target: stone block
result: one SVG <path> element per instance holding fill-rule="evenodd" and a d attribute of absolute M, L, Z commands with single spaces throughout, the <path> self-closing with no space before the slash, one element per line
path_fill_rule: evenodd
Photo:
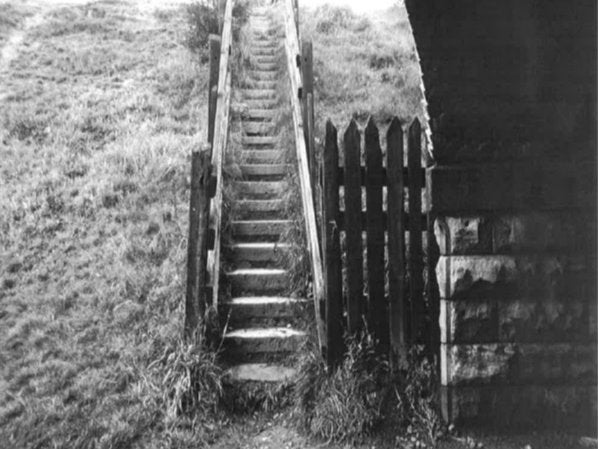
<path fill-rule="evenodd" d="M 596 424 L 596 401 L 597 393 L 596 386 L 555 385 L 550 386 L 529 385 L 525 386 L 475 387 L 444 387 L 442 393 L 442 408 L 445 419 L 458 425 L 491 426 L 495 428 L 513 430 L 533 427 L 541 429 L 576 429 L 595 432 Z"/>
<path fill-rule="evenodd" d="M 496 216 L 492 220 L 492 229 L 493 253 L 504 253 L 530 251 L 555 251 L 559 250 L 576 251 L 586 251 L 594 236 L 595 229 L 594 221 L 587 213 L 577 212 L 535 212 Z"/>
<path fill-rule="evenodd" d="M 446 217 L 435 220 L 434 229 L 436 238 L 440 249 L 440 253 L 444 255 L 467 254 L 487 254 L 492 252 L 492 230 L 488 218 L 477 216 L 468 216 L 466 217 Z"/>
<path fill-rule="evenodd" d="M 443 343 L 491 343 L 498 341 L 498 309 L 497 302 L 493 300 L 465 301 L 459 301 L 441 300 L 439 320 L 441 341 Z"/>
<path fill-rule="evenodd" d="M 562 384 L 589 385 L 596 384 L 596 345 L 564 343 L 552 344 L 509 344 L 441 344 L 441 385 L 507 385 Z"/>
<path fill-rule="evenodd" d="M 458 300 L 491 298 L 511 300 L 533 298 L 555 299 L 568 298 L 585 299 L 594 283 L 595 276 L 587 266 L 585 256 L 555 256 L 545 255 L 517 256 L 493 255 L 491 256 L 440 256 L 436 271 L 441 298 Z"/>
<path fill-rule="evenodd" d="M 441 344 L 441 385 L 481 385 L 502 384 L 508 381 L 517 354 L 515 345 L 505 344 L 470 344 L 466 345 L 448 344 Z"/>
<path fill-rule="evenodd" d="M 500 341 L 509 342 L 561 342 L 586 341 L 590 338 L 588 306 L 586 301 L 546 299 L 534 301 L 498 301 L 498 335 Z"/>

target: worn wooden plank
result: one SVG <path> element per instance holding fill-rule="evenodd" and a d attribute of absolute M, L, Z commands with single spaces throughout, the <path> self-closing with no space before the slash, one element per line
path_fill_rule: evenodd
<path fill-rule="evenodd" d="M 316 158 L 315 131 L 314 116 L 313 93 L 308 93 L 307 98 L 307 123 L 306 121 L 308 157 L 310 176 L 312 183 L 312 190 L 316 183 L 317 174 L 316 171 Z M 336 169 L 338 175 L 338 165 Z"/>
<path fill-rule="evenodd" d="M 352 120 L 344 135 L 345 188 L 344 192 L 345 210 L 344 219 L 346 239 L 347 261 L 347 299 L 348 329 L 351 334 L 358 332 L 363 328 L 363 315 L 364 311 L 363 296 L 363 255 L 362 232 L 361 168 L 360 155 L 361 151 L 360 134 L 356 122 Z"/>
<path fill-rule="evenodd" d="M 403 164 L 403 155 L 404 151 L 403 134 L 400 122 L 396 116 L 392 121 L 387 132 L 387 159 L 388 181 L 387 196 L 388 230 L 389 314 L 390 342 L 390 361 L 393 368 L 397 368 L 399 360 L 405 355 L 405 294 L 405 227 L 403 219 L 404 189 Z"/>
<path fill-rule="evenodd" d="M 346 230 L 346 210 L 341 210 L 339 215 L 338 224 L 342 232 Z M 362 210 L 360 223 L 362 232 L 367 230 L 367 213 Z M 388 230 L 388 219 L 387 212 L 383 210 L 382 217 L 382 225 L 384 230 Z M 402 219 L 403 225 L 407 230 L 410 222 L 408 213 L 403 213 Z M 427 230 L 426 214 L 421 214 L 422 232 Z"/>
<path fill-rule="evenodd" d="M 329 120 L 326 125 L 326 133 L 324 159 L 324 187 L 326 218 L 325 228 L 326 236 L 325 240 L 326 244 L 324 249 L 326 264 L 325 278 L 326 284 L 326 327 L 327 349 L 327 362 L 330 368 L 336 366 L 340 361 L 344 352 L 342 322 L 343 318 L 342 301 L 342 279 L 340 245 L 340 233 L 337 223 L 339 212 L 339 192 L 337 180 L 338 170 L 338 155 L 337 130 Z"/>
<path fill-rule="evenodd" d="M 228 131 L 231 91 L 231 74 L 229 68 L 229 61 L 232 38 L 232 0 L 226 0 L 223 20 L 219 71 L 217 100 L 214 131 L 214 141 L 212 147 L 212 174 L 217 179 L 216 191 L 210 207 L 210 226 L 214 231 L 214 249 L 208 253 L 208 271 L 210 278 L 212 293 L 210 304 L 217 309 L 219 292 L 220 268 L 220 252 L 221 248 L 220 239 L 222 215 L 223 184 L 222 179 L 222 171 L 228 136 Z"/>
<path fill-rule="evenodd" d="M 306 146 L 304 136 L 304 126 L 299 98 L 293 94 L 291 98 L 291 106 L 293 118 L 293 127 L 296 146 L 298 166 L 298 173 L 302 203 L 305 220 L 306 237 L 310 256 L 312 280 L 317 323 L 318 337 L 321 349 L 325 350 L 323 345 L 324 335 L 324 322 L 321 313 L 321 304 L 324 300 L 324 289 L 323 270 L 317 228 Z M 285 49 L 291 92 L 299 92 L 302 87 L 300 71 L 296 64 L 296 58 L 300 54 L 299 43 L 291 0 L 285 0 L 284 5 L 285 39 Z"/>
<path fill-rule="evenodd" d="M 387 302 L 386 304 L 384 287 L 385 283 L 384 250 L 385 245 L 383 219 L 383 212 L 382 155 L 379 138 L 379 131 L 374 121 L 371 117 L 365 129 L 366 190 L 366 204 L 367 212 L 366 216 L 367 248 L 368 298 L 368 320 L 369 328 L 374 334 L 379 342 L 378 348 L 381 353 L 385 353 L 388 349 L 389 335 Z"/>
<path fill-rule="evenodd" d="M 421 216 L 422 218 L 421 192 L 422 188 L 420 176 L 412 176 L 409 180 L 408 192 L 409 196 L 409 258 L 408 262 L 410 307 L 411 307 L 410 320 L 410 337 L 411 343 L 417 343 L 420 337 L 421 326 L 423 321 L 423 294 L 424 290 L 423 277 L 422 225 Z M 416 172 L 421 170 L 421 126 L 417 117 L 409 128 L 408 141 L 408 166 L 409 172 Z"/>
<path fill-rule="evenodd" d="M 303 90 L 303 120 L 306 125 L 305 134 L 306 141 L 308 142 L 308 151 L 312 150 L 309 144 L 310 140 L 309 129 L 310 125 L 309 120 L 309 112 L 308 97 L 310 93 L 312 96 L 312 103 L 313 101 L 313 58 L 311 41 L 303 41 L 301 47 L 301 70 Z M 311 164 L 312 159 L 310 154 L 310 170 L 312 166 Z"/>
<path fill-rule="evenodd" d="M 213 144 L 215 120 L 217 97 L 217 90 L 220 64 L 221 40 L 220 36 L 211 34 L 209 38 L 210 65 L 209 70 L 209 82 L 208 86 L 209 90 L 208 113 L 208 141 L 212 146 Z"/>
<path fill-rule="evenodd" d="M 200 325 L 205 314 L 206 304 L 205 290 L 206 282 L 206 266 L 208 239 L 209 187 L 211 173 L 210 154 L 210 147 L 203 147 L 203 151 L 194 151 L 192 155 L 191 182 L 189 217 L 189 231 L 187 261 L 187 284 L 185 310 L 185 336 L 189 339 L 195 337 L 197 333 L 201 332 Z"/>

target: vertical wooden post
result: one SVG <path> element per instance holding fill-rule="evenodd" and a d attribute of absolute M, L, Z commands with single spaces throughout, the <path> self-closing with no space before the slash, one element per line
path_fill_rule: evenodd
<path fill-rule="evenodd" d="M 410 284 L 409 288 L 411 311 L 410 328 L 411 344 L 419 343 L 423 314 L 423 283 L 422 218 L 421 195 L 422 195 L 421 158 L 421 126 L 417 117 L 409 128 L 408 146 L 409 216 L 409 262 Z"/>
<path fill-rule="evenodd" d="M 209 91 L 208 114 L 208 141 L 210 145 L 213 145 L 217 98 L 217 88 L 218 84 L 221 46 L 221 39 L 218 35 L 210 34 L 209 39 L 210 65 L 209 72 Z"/>
<path fill-rule="evenodd" d="M 185 319 L 185 338 L 192 338 L 196 333 L 201 332 L 200 325 L 205 313 L 206 304 L 205 291 L 206 279 L 207 235 L 209 200 L 208 188 L 211 172 L 209 152 L 204 148 L 203 152 L 193 151 L 192 156 L 191 183 L 189 220 L 189 232 L 187 262 L 187 281 Z"/>
<path fill-rule="evenodd" d="M 403 134 L 400 121 L 394 116 L 387 133 L 387 177 L 388 181 L 387 192 L 388 227 L 389 292 L 390 350 L 390 357 L 391 367 L 396 368 L 398 363 L 405 354 L 405 310 L 404 305 L 405 293 L 405 228 L 403 220 L 404 195 L 403 160 L 404 149 Z"/>
<path fill-rule="evenodd" d="M 341 361 L 344 350 L 343 344 L 342 313 L 342 280 L 340 246 L 340 230 L 338 226 L 339 210 L 338 159 L 337 130 L 329 120 L 326 124 L 326 134 L 324 158 L 324 183 L 326 219 L 325 228 L 325 253 L 326 309 L 327 364 L 332 368 Z"/>
<path fill-rule="evenodd" d="M 344 135 L 344 160 L 345 164 L 344 175 L 345 210 L 344 223 L 347 253 L 347 302 L 348 330 L 351 335 L 360 332 L 363 327 L 363 255 L 362 232 L 361 164 L 360 157 L 361 150 L 360 135 L 356 122 L 352 120 Z"/>
<path fill-rule="evenodd" d="M 368 322 L 371 332 L 377 337 L 379 353 L 386 353 L 388 349 L 389 335 L 388 314 L 385 296 L 384 240 L 383 197 L 383 183 L 382 154 L 379 139 L 379 132 L 374 120 L 370 118 L 365 130 L 366 187 L 366 199 L 367 265 L 369 298 L 368 307 Z"/>
<path fill-rule="evenodd" d="M 313 94 L 309 93 L 307 96 L 307 119 L 306 126 L 308 137 L 307 144 L 309 163 L 310 174 L 310 178 L 312 182 L 312 189 L 315 185 L 315 181 L 317 176 L 316 169 L 316 152 L 314 122 L 314 117 Z"/>

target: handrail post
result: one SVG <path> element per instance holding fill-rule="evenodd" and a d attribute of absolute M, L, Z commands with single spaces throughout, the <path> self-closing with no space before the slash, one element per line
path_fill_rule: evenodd
<path fill-rule="evenodd" d="M 185 339 L 191 339 L 204 331 L 201 327 L 206 308 L 206 266 L 208 230 L 209 196 L 209 185 L 211 172 L 209 148 L 206 144 L 201 151 L 192 151 L 191 186 L 189 216 L 189 232 L 187 262 L 187 285 L 185 309 Z"/>
<path fill-rule="evenodd" d="M 219 77 L 219 67 L 221 47 L 221 39 L 219 35 L 210 34 L 209 39 L 210 65 L 209 78 L 209 91 L 208 114 L 208 142 L 213 146 L 214 136 L 214 131 L 216 110 L 217 94 L 217 89 Z"/>

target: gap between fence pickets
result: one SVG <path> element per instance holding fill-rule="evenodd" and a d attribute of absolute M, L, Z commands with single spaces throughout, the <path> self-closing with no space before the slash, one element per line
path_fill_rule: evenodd
<path fill-rule="evenodd" d="M 222 166 L 228 138 L 228 122 L 230 102 L 231 76 L 229 69 L 229 58 L 232 34 L 232 0 L 227 0 L 225 10 L 222 33 L 218 86 L 218 96 L 216 104 L 216 113 L 214 129 L 214 143 L 212 149 L 212 167 L 216 181 L 216 193 L 211 203 L 210 216 L 211 228 L 214 229 L 214 249 L 208 253 L 207 271 L 210 275 L 210 281 L 212 288 L 212 307 L 217 308 L 218 304 L 220 264 L 220 242 L 222 211 L 223 184 L 222 175 Z"/>
<path fill-rule="evenodd" d="M 285 0 L 285 31 L 286 35 L 285 46 L 291 91 L 291 97 L 294 132 L 296 146 L 302 203 L 305 217 L 306 236 L 310 254 L 312 273 L 312 281 L 314 293 L 315 309 L 319 346 L 323 349 L 325 345 L 323 324 L 321 314 L 321 302 L 325 299 L 323 276 L 323 267 L 320 253 L 310 177 L 302 119 L 301 107 L 298 96 L 301 87 L 299 70 L 295 63 L 296 59 L 300 54 L 297 32 L 291 0 Z"/>

